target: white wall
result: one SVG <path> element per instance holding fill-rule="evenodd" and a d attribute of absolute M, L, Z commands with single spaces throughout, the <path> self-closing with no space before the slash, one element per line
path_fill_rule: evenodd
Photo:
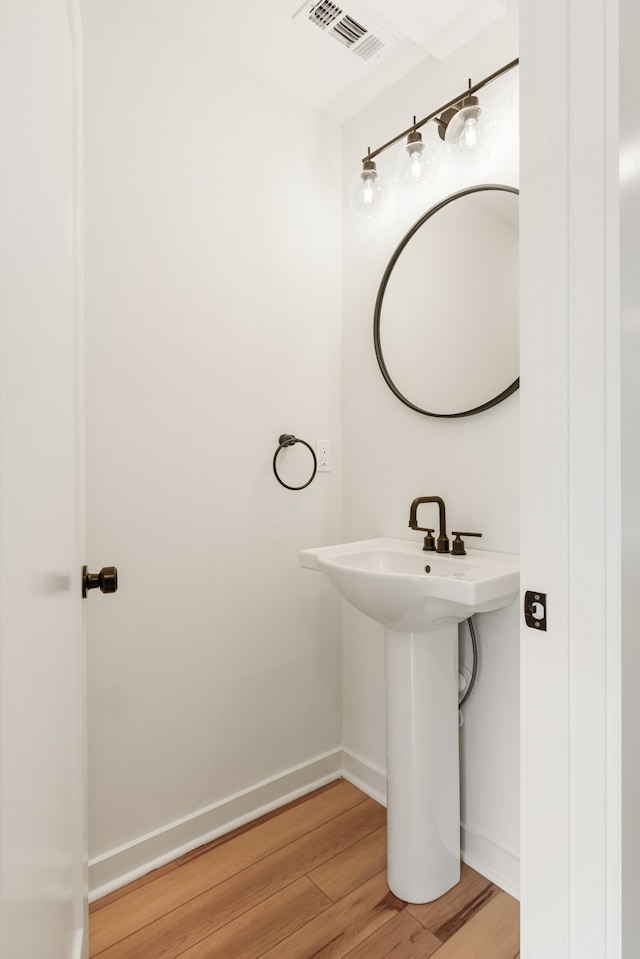
<path fill-rule="evenodd" d="M 517 70 L 485 89 L 481 101 L 501 115 L 502 137 L 491 156 L 481 166 L 458 168 L 446 162 L 428 200 L 416 207 L 392 202 L 379 219 L 359 219 L 344 206 L 344 402 L 345 536 L 350 539 L 381 535 L 414 538 L 407 527 L 410 502 L 418 495 L 439 494 L 446 500 L 449 527 L 482 531 L 482 547 L 516 553 L 519 548 L 519 398 L 517 393 L 495 408 L 467 419 L 439 420 L 417 414 L 399 402 L 385 384 L 377 366 L 372 343 L 373 312 L 376 294 L 386 263 L 408 228 L 438 199 L 474 182 L 518 184 L 517 128 L 511 109 Z M 513 891 L 518 889 L 519 809 L 518 687 L 519 683 L 518 610 L 516 606 L 477 618 L 482 660 L 477 685 L 465 709 L 465 722 L 461 735 L 463 842 L 466 860 Z M 477 81 L 518 56 L 517 21 L 512 13 L 445 62 L 426 62 L 345 125 L 343 150 L 345 180 L 358 173 L 360 157 L 411 124 L 413 115 L 423 116 L 466 88 L 468 78 Z M 385 764 L 383 629 L 346 606 L 343 612 L 344 644 L 344 744 L 351 772 L 372 790 L 382 790 Z M 396 148 L 378 158 L 378 172 L 390 175 Z M 451 276 L 443 279 L 456 289 L 465 265 L 452 262 Z M 424 135 L 439 146 L 434 125 Z M 425 377 L 435 358 L 425 356 Z"/>
<path fill-rule="evenodd" d="M 86 78 L 86 246 L 88 549 L 90 568 L 116 563 L 121 585 L 115 597 L 89 597 L 90 845 L 92 886 L 107 886 L 175 848 L 329 775 L 341 767 L 341 673 L 338 600 L 322 579 L 298 568 L 297 549 L 334 541 L 341 535 L 340 404 L 340 174 L 338 132 L 314 114 L 272 92 L 250 76 L 104 0 L 86 0 L 84 7 Z M 333 440 L 334 468 L 300 493 L 278 486 L 270 465 L 281 432 Z M 308 463 L 300 445 L 286 459 Z"/>

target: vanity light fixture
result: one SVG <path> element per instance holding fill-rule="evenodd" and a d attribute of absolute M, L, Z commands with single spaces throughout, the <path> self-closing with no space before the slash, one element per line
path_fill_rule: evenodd
<path fill-rule="evenodd" d="M 368 217 L 379 214 L 384 209 L 388 196 L 383 177 L 376 170 L 375 158 L 401 140 L 405 141 L 396 159 L 394 167 L 394 180 L 400 184 L 426 186 L 435 179 L 439 158 L 424 142 L 419 130 L 431 121 L 437 124 L 440 136 L 445 142 L 448 154 L 463 163 L 481 162 L 487 157 L 497 138 L 497 128 L 486 108 L 480 106 L 476 92 L 519 65 L 518 57 L 472 86 L 471 79 L 466 90 L 418 121 L 414 118 L 414 124 L 374 150 L 369 149 L 362 161 L 362 171 L 351 182 L 348 193 L 349 203 L 355 212 Z"/>
<path fill-rule="evenodd" d="M 379 178 L 374 161 L 368 156 L 362 160 L 362 171 L 353 178 L 349 186 L 348 197 L 350 205 L 355 212 L 363 216 L 368 217 L 379 215 L 383 210 L 388 199 L 388 190 L 384 180 Z"/>
<path fill-rule="evenodd" d="M 394 166 L 394 178 L 395 182 L 413 189 L 429 187 L 434 181 L 437 175 L 439 166 L 439 158 L 435 151 L 424 143 L 422 135 L 415 127 L 416 117 L 414 116 L 414 127 L 408 135 L 406 142 L 401 148 L 397 155 Z"/>

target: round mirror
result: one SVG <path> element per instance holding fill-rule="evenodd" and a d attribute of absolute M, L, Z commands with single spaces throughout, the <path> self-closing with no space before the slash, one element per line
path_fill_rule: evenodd
<path fill-rule="evenodd" d="M 470 415 L 492 407 L 514 392 L 519 386 L 518 252 L 518 189 L 500 185 L 480 185 L 458 192 L 435 205 L 413 226 L 396 249 L 383 276 L 375 306 L 374 343 L 380 369 L 389 387 L 403 403 L 422 414 L 441 417 L 457 417 Z"/>

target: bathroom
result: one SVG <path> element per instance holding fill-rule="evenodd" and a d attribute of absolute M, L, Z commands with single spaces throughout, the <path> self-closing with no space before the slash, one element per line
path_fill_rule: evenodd
<path fill-rule="evenodd" d="M 118 563 L 120 586 L 117 597 L 88 607 L 90 882 L 94 890 L 177 847 L 173 824 L 192 816 L 193 839 L 344 768 L 378 798 L 384 797 L 384 662 L 382 629 L 341 603 L 328 585 L 298 567 L 298 549 L 372 535 L 407 537 L 408 507 L 417 494 L 443 493 L 453 528 L 483 531 L 483 547 L 517 553 L 519 500 L 518 395 L 476 417 L 435 421 L 406 410 L 383 384 L 372 349 L 372 309 L 384 266 L 405 231 L 434 201 L 473 182 L 518 183 L 517 128 L 510 108 L 518 71 L 486 91 L 504 112 L 503 147 L 476 169 L 444 170 L 431 195 L 374 221 L 343 213 L 342 178 L 352 175 L 365 151 L 440 103 L 517 56 L 517 9 L 442 62 L 431 59 L 360 111 L 341 128 L 200 49 L 186 27 L 182 36 L 136 11 L 136 4 L 89 2 L 85 14 L 85 174 L 88 563 Z M 471 862 L 512 893 L 518 893 L 519 772 L 518 757 L 518 610 L 515 604 L 479 623 L 483 667 L 462 728 L 464 824 Z M 301 492 L 288 492 L 274 478 L 271 462 L 282 432 L 331 440 L 332 468 Z M 306 468 L 305 455 L 297 448 L 288 468 Z"/>
<path fill-rule="evenodd" d="M 522 422 L 530 439 L 543 410 L 530 351 L 523 350 L 531 388 L 470 419 L 430 420 L 404 408 L 386 387 L 376 364 L 371 333 L 374 298 L 386 263 L 402 235 L 423 211 L 399 203 L 374 222 L 354 218 L 346 206 L 345 185 L 365 151 L 524 51 L 516 4 L 443 61 L 422 62 L 348 117 L 325 116 L 222 56 L 211 56 L 198 37 L 203 5 L 192 3 L 193 22 L 168 23 L 143 0 L 83 0 L 87 561 L 91 569 L 114 562 L 121 584 L 115 597 L 90 596 L 87 610 L 89 732 L 89 881 L 93 896 L 114 887 L 170 854 L 343 773 L 377 798 L 384 788 L 384 661 L 381 629 L 344 606 L 325 581 L 299 568 L 297 551 L 303 547 L 387 534 L 406 539 L 409 503 L 420 494 L 442 494 L 453 526 L 483 532 L 483 548 L 519 552 L 523 482 L 531 512 L 522 531 L 528 533 L 527 584 L 551 586 L 564 581 L 534 534 L 535 481 L 527 478 L 546 467 L 542 450 L 532 467 L 533 443 L 520 453 Z M 461 731 L 464 853 L 470 863 L 523 900 L 549 876 L 520 885 L 520 610 L 517 605 L 486 615 L 478 623 L 482 668 Z M 520 175 L 513 110 L 513 75 L 488 92 L 504 121 L 503 150 L 498 146 L 483 170 L 446 171 L 433 200 L 471 182 L 506 182 L 517 187 Z M 280 433 L 331 441 L 331 472 L 319 473 L 308 488 L 294 494 L 276 484 L 271 466 Z M 551 104 L 576 94 L 553 85 L 561 75 L 561 54 L 543 77 L 529 78 L 528 107 L 538 123 Z M 523 171 L 548 158 L 523 128 Z M 532 669 L 522 678 L 531 722 L 533 695 L 529 684 L 551 671 L 527 659 Z M 531 313 L 549 305 L 529 274 L 526 278 Z M 535 520 L 541 536 L 552 528 L 553 508 Z M 546 351 L 550 372 L 567 359 Z M 524 322 L 525 345 L 531 346 L 531 315 Z M 521 13 L 531 27 L 536 15 L 521 3 Z"/>

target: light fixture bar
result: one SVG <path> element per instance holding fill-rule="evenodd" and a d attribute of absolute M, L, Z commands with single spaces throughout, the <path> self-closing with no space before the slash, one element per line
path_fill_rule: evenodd
<path fill-rule="evenodd" d="M 512 69 L 520 63 L 518 57 L 472 86 L 470 86 L 462 93 L 450 100 L 422 119 L 397 135 L 373 151 L 369 150 L 366 157 L 362 159 L 363 164 L 368 160 L 372 160 L 387 149 L 400 141 L 432 120 L 436 120 L 446 110 L 457 105 L 462 101 Z"/>

